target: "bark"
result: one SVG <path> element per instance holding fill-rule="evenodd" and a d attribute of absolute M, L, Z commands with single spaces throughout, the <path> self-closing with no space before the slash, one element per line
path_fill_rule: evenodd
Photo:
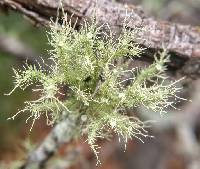
<path fill-rule="evenodd" d="M 152 18 L 145 15 L 141 8 L 131 5 L 124 5 L 117 3 L 113 1 L 105 0 L 98 1 L 94 0 L 63 0 L 63 5 L 64 9 L 67 14 L 74 14 L 73 16 L 74 20 L 77 16 L 79 19 L 78 23 L 81 23 L 82 20 L 91 18 L 93 16 L 93 12 L 96 11 L 96 18 L 99 23 L 109 23 L 112 29 L 116 31 L 120 31 L 123 22 L 126 15 L 130 16 L 130 23 L 127 25 L 131 28 L 138 27 L 144 27 L 144 30 L 141 30 L 137 35 L 137 42 L 156 51 L 164 47 L 170 50 L 170 52 L 174 53 L 176 57 L 189 58 L 200 57 L 200 32 L 199 27 L 195 27 L 187 25 L 183 25 L 164 21 L 158 21 Z M 3 8 L 11 8 L 20 12 L 29 17 L 33 21 L 37 24 L 48 25 L 50 17 L 56 17 L 57 13 L 57 9 L 59 6 L 59 1 L 55 0 L 1 0 L 0 5 Z"/>
<path fill-rule="evenodd" d="M 34 151 L 30 153 L 27 159 L 24 164 L 20 169 L 33 169 L 31 168 L 37 169 L 44 168 L 46 163 L 49 159 L 49 158 L 55 154 L 55 153 L 59 148 L 62 144 L 70 142 L 74 137 L 77 131 L 76 130 L 76 119 L 73 115 L 73 117 L 69 116 L 69 117 L 57 124 L 43 141 L 39 146 L 39 147 L 34 150 Z"/>

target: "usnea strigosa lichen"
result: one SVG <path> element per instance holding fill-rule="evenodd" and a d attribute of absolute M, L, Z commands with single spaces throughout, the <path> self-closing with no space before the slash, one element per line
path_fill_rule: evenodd
<path fill-rule="evenodd" d="M 80 117 L 82 121 L 79 127 L 80 134 L 86 132 L 88 136 L 87 140 L 97 157 L 99 146 L 95 144 L 98 138 L 106 138 L 113 133 L 117 134 L 127 142 L 127 139 L 135 137 L 139 139 L 149 135 L 145 129 L 146 123 L 133 116 L 127 116 L 126 110 L 142 105 L 149 109 L 159 112 L 164 112 L 166 107 L 173 106 L 173 101 L 169 101 L 169 97 L 174 97 L 180 89 L 176 87 L 176 82 L 166 83 L 167 78 L 164 73 L 166 68 L 165 63 L 169 61 L 166 51 L 158 54 L 153 64 L 143 69 L 133 68 L 129 68 L 129 62 L 132 58 L 141 56 L 144 49 L 134 42 L 135 33 L 140 30 L 131 30 L 126 27 L 126 23 L 124 23 L 123 28 L 119 36 L 115 36 L 107 24 L 98 27 L 94 19 L 91 24 L 85 21 L 78 32 L 70 19 L 68 23 L 65 17 L 60 25 L 58 22 L 52 22 L 50 32 L 48 32 L 49 42 L 53 49 L 49 51 L 50 58 L 53 62 L 48 71 L 34 65 L 26 65 L 23 70 L 14 70 L 15 76 L 15 87 L 10 94 L 17 88 L 25 89 L 32 84 L 37 84 L 33 92 L 39 92 L 39 96 L 37 100 L 25 102 L 25 108 L 10 118 L 14 119 L 19 113 L 26 112 L 30 112 L 29 118 L 33 119 L 32 128 L 35 121 L 42 115 L 46 115 L 48 124 L 52 124 L 57 123 L 67 117 L 68 114 Z M 61 92 L 60 88 L 68 86 L 66 92 Z M 62 94 L 62 99 L 59 98 Z"/>

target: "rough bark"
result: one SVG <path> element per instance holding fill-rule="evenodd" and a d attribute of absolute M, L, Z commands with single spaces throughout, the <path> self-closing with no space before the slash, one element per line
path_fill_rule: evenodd
<path fill-rule="evenodd" d="M 74 136 L 76 133 L 76 118 L 70 116 L 64 120 L 56 125 L 48 135 L 39 146 L 39 147 L 34 150 L 34 151 L 30 153 L 26 161 L 22 167 L 19 169 L 33 169 L 31 168 L 37 169 L 44 168 L 45 165 L 48 159 L 55 154 L 55 153 L 62 144 L 70 142 L 74 137 Z"/>
<path fill-rule="evenodd" d="M 126 15 L 130 16 L 129 28 L 140 27 L 144 27 L 145 29 L 140 31 L 137 35 L 137 41 L 144 46 L 149 47 L 155 50 L 162 48 L 163 46 L 167 48 L 177 56 L 185 58 L 200 57 L 200 32 L 199 27 L 195 27 L 187 25 L 183 25 L 179 24 L 162 21 L 158 21 L 152 18 L 145 15 L 141 8 L 131 5 L 124 5 L 107 0 L 95 1 L 97 0 L 63 0 L 63 6 L 65 11 L 69 14 L 74 14 L 73 18 L 79 17 L 79 24 L 82 19 L 89 18 L 93 17 L 93 11 L 96 10 L 96 16 L 99 23 L 109 23 L 113 30 L 120 31 L 124 19 Z M 50 17 L 55 17 L 57 13 L 57 8 L 59 5 L 59 1 L 55 0 L 1 0 L 0 5 L 5 8 L 7 7 L 19 11 L 33 20 L 37 24 L 48 25 Z"/>

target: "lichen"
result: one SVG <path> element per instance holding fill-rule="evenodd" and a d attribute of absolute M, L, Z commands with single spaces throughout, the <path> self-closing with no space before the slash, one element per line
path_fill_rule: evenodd
<path fill-rule="evenodd" d="M 58 123 L 69 114 L 79 116 L 82 121 L 80 125 L 80 133 L 87 132 L 88 136 L 87 141 L 95 153 L 98 160 L 98 151 L 99 147 L 96 143 L 98 138 L 107 138 L 110 134 L 114 133 L 127 142 L 128 139 L 135 138 L 140 139 L 149 135 L 146 130 L 146 123 L 141 121 L 137 118 L 126 114 L 126 110 L 143 105 L 148 108 L 161 113 L 164 112 L 166 107 L 172 106 L 173 102 L 167 100 L 175 95 L 180 90 L 176 86 L 176 82 L 166 83 L 167 78 L 164 73 L 166 69 L 165 64 L 169 59 L 165 50 L 156 56 L 153 64 L 143 69 L 132 68 L 128 68 L 127 58 L 140 57 L 144 49 L 134 42 L 135 33 L 140 30 L 135 31 L 127 28 L 125 22 L 119 37 L 115 36 L 107 24 L 98 27 L 94 19 L 91 23 L 85 21 L 78 32 L 70 20 L 68 23 L 65 16 L 62 23 L 55 22 L 51 22 L 51 30 L 48 32 L 49 42 L 52 48 L 49 52 L 50 58 L 53 62 L 48 71 L 33 65 L 26 65 L 23 70 L 14 70 L 15 76 L 15 87 L 10 94 L 17 88 L 25 89 L 32 84 L 37 84 L 33 92 L 38 92 L 38 99 L 25 102 L 26 106 L 11 118 L 14 119 L 19 113 L 26 112 L 31 112 L 28 119 L 32 118 L 34 123 L 42 114 L 46 115 L 48 124 Z M 61 92 L 60 88 L 68 86 L 66 92 Z M 125 78 L 127 73 L 131 76 Z M 62 99 L 59 98 L 62 94 Z"/>

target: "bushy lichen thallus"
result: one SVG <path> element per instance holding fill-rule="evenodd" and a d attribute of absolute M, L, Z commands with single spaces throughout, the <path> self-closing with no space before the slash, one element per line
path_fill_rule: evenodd
<path fill-rule="evenodd" d="M 65 14 L 61 23 L 55 22 L 51 22 L 51 28 L 48 33 L 49 43 L 52 48 L 49 52 L 50 58 L 54 63 L 49 67 L 49 70 L 43 70 L 39 65 L 39 68 L 34 65 L 25 65 L 23 70 L 14 70 L 15 78 L 15 88 L 8 94 L 10 94 L 17 88 L 25 89 L 32 84 L 37 84 L 33 92 L 38 92 L 38 99 L 33 101 L 26 101 L 24 109 L 21 110 L 9 119 L 14 119 L 19 113 L 26 112 L 31 113 L 28 119 L 33 118 L 32 128 L 35 121 L 42 115 L 46 115 L 47 123 L 51 125 L 67 118 L 69 114 L 83 120 L 79 126 L 80 135 L 86 132 L 88 136 L 87 140 L 97 158 L 97 162 L 99 162 L 98 155 L 98 151 L 99 147 L 96 142 L 98 138 L 106 138 L 112 134 L 116 134 L 127 143 L 127 139 L 137 138 L 142 141 L 142 137 L 150 136 L 146 129 L 146 122 L 142 122 L 136 117 L 127 115 L 126 110 L 142 105 L 149 109 L 160 113 L 165 112 L 165 108 L 173 105 L 175 101 L 169 101 L 169 97 L 176 97 L 176 93 L 181 89 L 176 86 L 177 81 L 169 83 L 165 74 L 166 67 L 165 63 L 169 61 L 166 50 L 156 55 L 154 63 L 147 67 L 142 69 L 136 68 L 128 68 L 129 61 L 135 57 L 140 57 L 144 49 L 139 46 L 134 40 L 135 34 L 141 29 L 131 30 L 128 28 L 125 19 L 121 33 L 117 37 L 111 30 L 108 24 L 97 26 L 95 19 L 90 23 L 85 21 L 81 26 L 78 32 L 75 28 L 76 23 L 72 24 L 72 20 L 67 21 Z M 67 86 L 66 92 L 61 92 L 60 87 Z M 63 95 L 61 100 L 59 95 Z"/>

